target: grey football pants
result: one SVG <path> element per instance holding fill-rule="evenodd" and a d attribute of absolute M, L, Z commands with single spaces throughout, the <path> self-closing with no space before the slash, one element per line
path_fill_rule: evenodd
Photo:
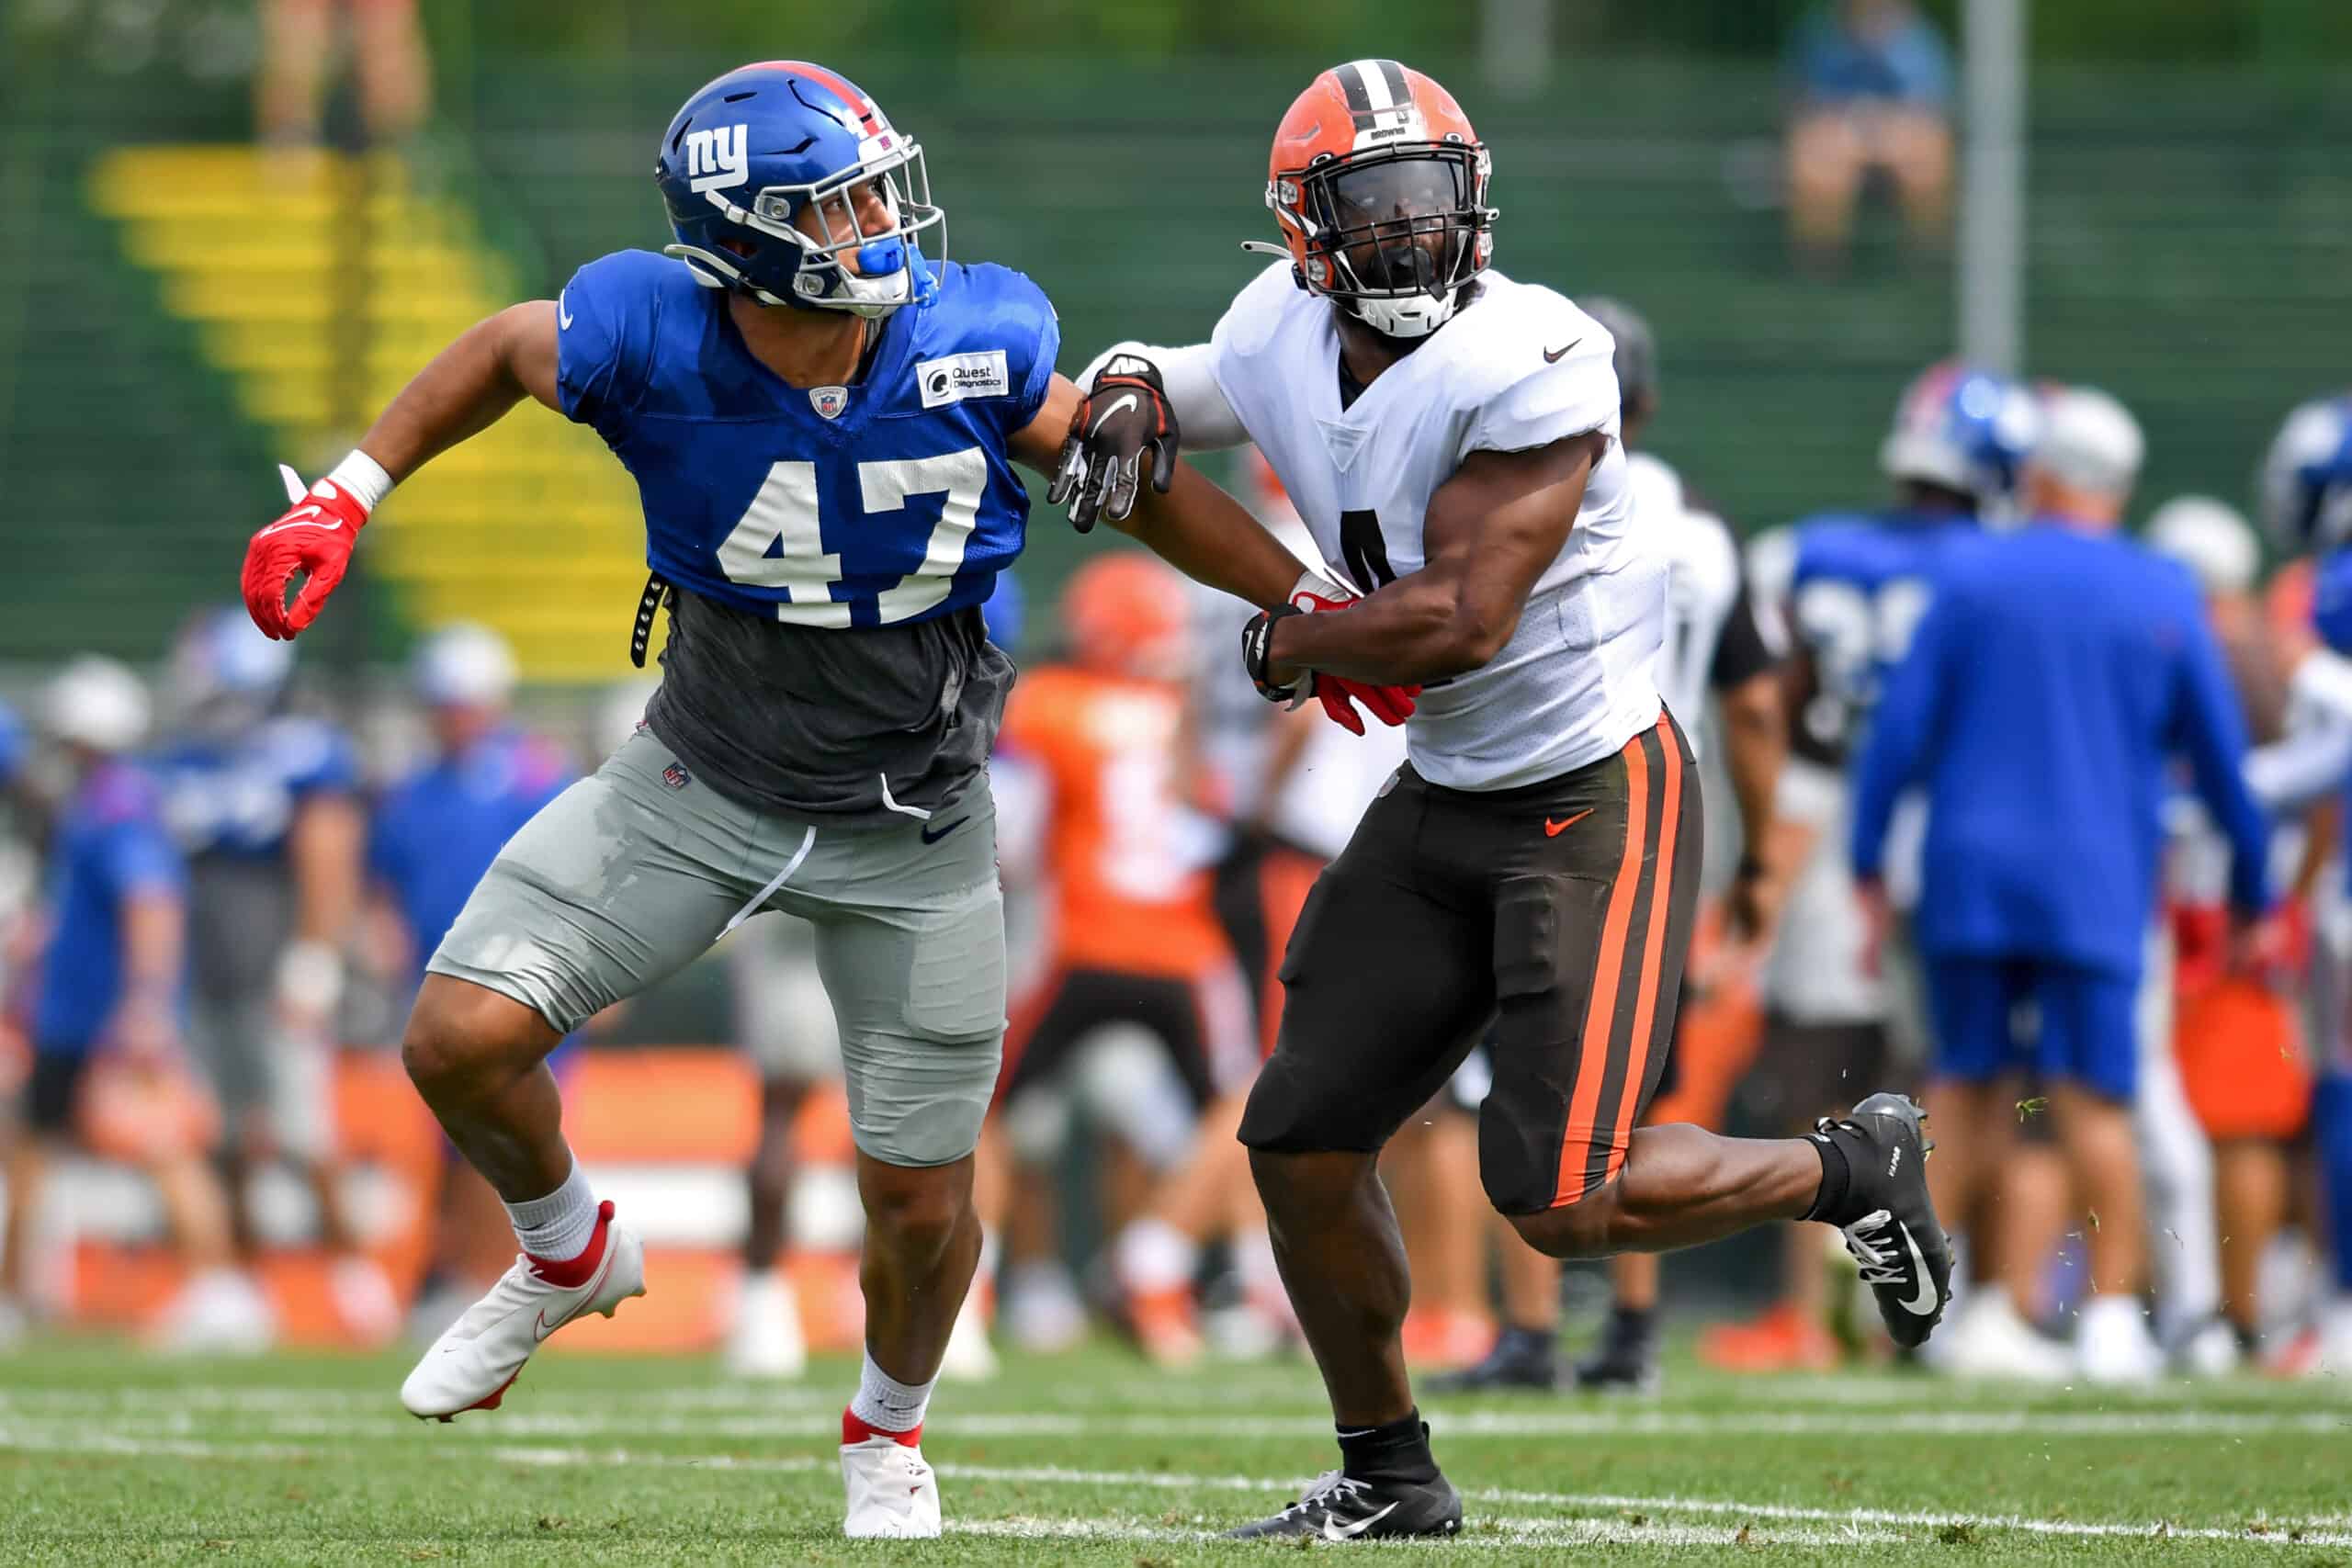
<path fill-rule="evenodd" d="M 482 986 L 532 1008 L 560 1033 L 682 967 L 733 926 L 765 910 L 785 910 L 813 922 L 819 971 L 836 1015 L 855 1143 L 867 1156 L 899 1167 L 943 1165 L 971 1154 L 997 1078 L 1005 1020 L 1005 954 L 992 801 L 983 777 L 930 819 L 848 829 L 754 809 L 725 798 L 691 773 L 650 730 L 642 728 L 597 771 L 550 803 L 510 841 L 481 881 L 427 967 Z"/>

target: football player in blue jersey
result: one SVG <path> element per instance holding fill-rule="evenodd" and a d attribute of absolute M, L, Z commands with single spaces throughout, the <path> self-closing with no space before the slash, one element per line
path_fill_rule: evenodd
<path fill-rule="evenodd" d="M 1881 964 L 1871 915 L 1859 898 L 1846 864 L 1847 758 L 1857 750 L 1884 673 L 1898 662 L 1927 604 L 1938 555 L 2009 509 L 2039 423 L 2032 393 L 2014 379 L 1945 363 L 1925 370 L 1905 389 L 1879 453 L 1881 468 L 1894 488 L 1892 506 L 1824 513 L 1758 536 L 1748 548 L 1757 597 L 1785 615 L 1795 654 L 1787 663 L 1791 754 L 1779 785 L 1780 815 L 1800 844 L 1789 852 L 1797 870 L 1762 979 L 1767 1019 L 1762 1057 L 1784 1124 L 1800 1129 L 1891 1060 L 1890 1032 L 1909 1030 L 1906 1056 L 1921 1054 L 1916 1009 L 1898 994 L 1900 963 Z M 1810 1238 L 1794 1226 L 1786 1234 L 1785 1297 L 1759 1320 L 1708 1336 L 1701 1354 L 1718 1364 L 1746 1370 L 1822 1370 L 1838 1352 L 1823 1324 L 1825 1275 Z"/>
<path fill-rule="evenodd" d="M 66 772 L 66 791 L 50 832 L 47 897 L 50 929 L 39 964 L 29 1024 L 32 1055 L 17 1126 L 0 1122 L 0 1149 L 6 1156 L 5 1244 L 0 1244 L 0 1346 L 18 1336 L 47 1168 L 70 1145 L 84 1086 L 94 1063 L 107 1055 L 132 1077 L 161 1084 L 178 1077 L 187 919 L 186 863 L 165 829 L 154 781 L 130 759 L 147 731 L 151 707 L 145 687 L 128 669 L 109 659 L 85 656 L 67 662 L 44 692 L 40 726 Z M 250 1345 L 251 1315 L 238 1310 L 224 1200 L 201 1150 L 158 1144 L 141 1152 L 189 1280 L 160 1320 L 161 1342 L 173 1348 L 218 1351 Z"/>
<path fill-rule="evenodd" d="M 997 1073 L 1004 1020 L 1004 942 L 985 761 L 1013 671 L 983 634 L 979 605 L 1021 547 L 1029 502 L 1012 462 L 1052 473 L 1082 400 L 1053 369 L 1059 331 L 1042 291 L 1002 266 L 945 263 L 921 150 L 854 85 L 822 66 L 777 61 L 740 68 L 696 91 L 662 135 L 655 175 L 675 238 L 665 256 L 623 251 L 580 268 L 556 299 L 514 305 L 461 335 L 398 395 L 345 459 L 251 541 L 244 594 L 256 623 L 281 638 L 308 626 L 343 575 L 356 534 L 396 481 L 529 397 L 597 430 L 639 482 L 652 577 L 638 615 L 639 652 L 662 602 L 671 613 L 663 677 L 640 733 L 515 835 L 434 954 L 403 1041 L 409 1073 L 453 1140 L 506 1200 L 524 1249 L 514 1268 L 424 1356 L 401 1392 L 420 1417 L 495 1407 L 538 1341 L 582 1312 L 609 1312 L 644 1288 L 640 1242 L 575 1165 L 543 1057 L 564 1032 L 695 957 L 731 926 L 772 908 L 809 919 L 840 1031 L 867 1224 L 863 1263 L 867 1354 L 841 1447 L 851 1536 L 937 1536 L 938 1490 L 917 1444 L 932 1385 L 981 1244 L 970 1196 L 972 1154 Z M 1136 455 L 1094 479 L 1113 515 L 1181 569 L 1265 608 L 1287 603 L 1300 568 L 1241 508 L 1188 468 L 1138 498 Z M 1360 688 L 1383 715 L 1410 708 L 1401 694 Z"/>
<path fill-rule="evenodd" d="M 285 711 L 292 650 L 262 636 L 234 605 L 199 614 L 175 644 L 167 690 L 175 724 L 153 757 L 167 820 L 189 863 L 189 1036 L 193 1057 L 208 1076 L 222 1111 L 224 1164 L 240 1250 L 250 1269 L 260 1248 L 250 1204 L 251 1174 L 276 1162 L 299 1172 L 312 1191 L 330 1265 L 331 1296 L 347 1331 L 363 1342 L 384 1341 L 398 1328 L 397 1299 L 380 1267 L 358 1248 L 344 1206 L 334 1134 L 334 1026 L 344 978 L 344 956 L 359 903 L 365 828 L 354 745 L 340 729 L 318 716 Z M 245 1304 L 266 1337 L 271 1304 L 254 1285 Z"/>

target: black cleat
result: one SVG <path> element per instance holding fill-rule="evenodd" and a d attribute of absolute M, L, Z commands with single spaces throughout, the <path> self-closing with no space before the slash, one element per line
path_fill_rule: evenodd
<path fill-rule="evenodd" d="M 1576 1365 L 1573 1379 L 1579 1391 L 1652 1395 L 1660 1390 L 1661 1379 L 1657 1331 L 1652 1314 L 1612 1310 L 1604 1323 L 1600 1337 L 1592 1353 Z"/>
<path fill-rule="evenodd" d="M 1489 1353 L 1475 1365 L 1429 1378 L 1424 1383 L 1432 1393 L 1457 1393 L 1514 1390 L 1549 1392 L 1558 1387 L 1559 1376 L 1554 1332 L 1505 1325 Z"/>
<path fill-rule="evenodd" d="M 1925 1157 L 1934 1145 L 1924 1138 L 1925 1111 L 1906 1096 L 1880 1092 L 1860 1102 L 1848 1119 L 1818 1121 L 1813 1138 L 1836 1145 L 1848 1158 L 1849 1181 L 1842 1213 L 1817 1216 L 1839 1226 L 1848 1249 L 1860 1265 L 1860 1280 L 1872 1291 L 1888 1332 L 1899 1348 L 1921 1345 L 1939 1323 L 1951 1299 L 1951 1254 L 1948 1239 L 1932 1209 L 1924 1173 Z"/>
<path fill-rule="evenodd" d="M 1296 1501 L 1274 1516 L 1226 1532 L 1227 1539 L 1306 1538 L 1336 1542 L 1361 1540 L 1453 1537 L 1461 1530 L 1462 1508 L 1459 1495 L 1441 1474 L 1428 1483 L 1386 1480 L 1360 1480 L 1335 1470 L 1322 1474 Z"/>

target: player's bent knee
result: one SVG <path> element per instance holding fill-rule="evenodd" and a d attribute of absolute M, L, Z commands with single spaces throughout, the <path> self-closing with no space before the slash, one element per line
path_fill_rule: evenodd
<path fill-rule="evenodd" d="M 453 1085 L 488 1070 L 508 1071 L 537 1062 L 560 1039 L 543 1018 L 523 1003 L 481 986 L 443 976 L 428 975 L 411 1013 L 401 1042 L 401 1061 L 413 1082 L 422 1089 Z"/>
<path fill-rule="evenodd" d="M 871 1241 L 899 1258 L 932 1259 L 944 1253 L 973 1208 L 969 1167 L 902 1168 L 870 1160 L 861 1165 L 859 1186 Z"/>
<path fill-rule="evenodd" d="M 1328 1086 L 1313 1082 L 1297 1070 L 1297 1065 L 1280 1051 L 1267 1062 L 1250 1089 L 1236 1136 L 1255 1154 L 1377 1153 L 1393 1131 L 1392 1125 L 1373 1125 L 1355 1103 Z"/>
<path fill-rule="evenodd" d="M 1622 1183 L 1613 1180 L 1570 1203 L 1535 1212 L 1505 1215 L 1524 1241 L 1536 1251 L 1558 1259 L 1584 1259 L 1610 1256 L 1625 1249 L 1623 1229 Z"/>

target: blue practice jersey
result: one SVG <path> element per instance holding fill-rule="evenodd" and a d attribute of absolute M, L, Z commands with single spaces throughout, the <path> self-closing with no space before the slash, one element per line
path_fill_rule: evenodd
<path fill-rule="evenodd" d="M 390 897 L 410 936 L 418 976 L 495 857 L 514 833 L 569 784 L 575 773 L 562 752 L 549 742 L 510 730 L 488 736 L 458 755 L 443 757 L 409 774 L 385 792 L 372 818 L 369 843 L 369 870 Z"/>
<path fill-rule="evenodd" d="M 1980 532 L 1975 521 L 1965 516 L 1832 513 L 1808 519 L 1793 527 L 1794 555 L 1789 574 L 1789 611 L 1793 638 L 1811 655 L 1815 689 L 1797 717 L 1792 742 L 1802 755 L 1835 766 L 1856 746 L 1886 673 L 1902 659 L 1929 600 L 1938 560 L 1953 541 Z"/>
<path fill-rule="evenodd" d="M 83 779 L 57 822 L 51 843 L 48 897 L 53 923 L 42 961 L 33 1025 L 36 1048 L 46 1051 L 78 1051 L 91 1046 L 121 999 L 123 909 L 131 899 L 147 896 L 181 896 L 185 886 L 184 861 L 164 825 L 155 783 L 130 763 L 111 761 L 99 764 Z"/>
<path fill-rule="evenodd" d="M 900 309 L 874 323 L 865 359 L 847 386 L 795 388 L 752 356 L 729 313 L 730 296 L 698 285 L 682 262 L 627 251 L 582 267 L 559 299 L 560 385 L 565 412 L 595 428 L 637 479 L 646 517 L 648 565 L 673 590 L 663 683 L 647 708 L 648 724 L 695 777 L 742 805 L 843 821 L 882 822 L 941 809 L 981 773 L 1013 675 L 1010 660 L 987 641 L 978 608 L 1023 544 L 1029 497 L 1012 466 L 1011 441 L 1037 417 L 1051 383 L 1059 330 L 1045 296 L 1023 276 L 993 265 L 943 265 L 932 304 Z"/>
<path fill-rule="evenodd" d="M 787 385 L 748 352 L 719 293 L 698 285 L 684 264 L 645 251 L 608 254 L 576 272 L 559 299 L 560 387 L 565 413 L 598 431 L 638 480 L 646 518 L 648 566 L 677 587 L 756 615 L 813 627 L 870 626 L 926 619 L 986 601 L 997 572 L 1020 554 L 1030 502 L 1007 454 L 1010 436 L 1034 420 L 1044 401 L 1058 347 L 1058 324 L 1042 292 L 1023 275 L 992 265 L 943 265 L 936 301 L 886 317 L 863 375 L 851 386 L 801 389 Z"/>
<path fill-rule="evenodd" d="M 293 818 L 303 801 L 319 793 L 348 793 L 357 786 L 356 750 L 344 731 L 318 718 L 283 715 L 235 737 L 188 736 L 164 745 L 152 761 L 163 794 L 164 816 L 176 840 L 191 859 L 218 855 L 257 860 L 282 857 Z"/>
<path fill-rule="evenodd" d="M 1936 593 L 1906 657 L 1887 681 L 1855 774 L 1852 852 L 1858 875 L 1878 874 L 1896 795 L 1916 784 L 1928 795 L 1922 890 L 1913 926 L 1920 949 L 1933 955 L 2037 958 L 2136 976 L 2155 903 L 2162 808 L 2176 756 L 2188 760 L 2198 794 L 2233 845 L 2232 899 L 2253 911 L 2266 904 L 2266 828 L 2242 776 L 2245 730 L 2201 597 L 2186 570 L 2120 537 L 2040 525 L 1956 544 L 1940 560 Z"/>

